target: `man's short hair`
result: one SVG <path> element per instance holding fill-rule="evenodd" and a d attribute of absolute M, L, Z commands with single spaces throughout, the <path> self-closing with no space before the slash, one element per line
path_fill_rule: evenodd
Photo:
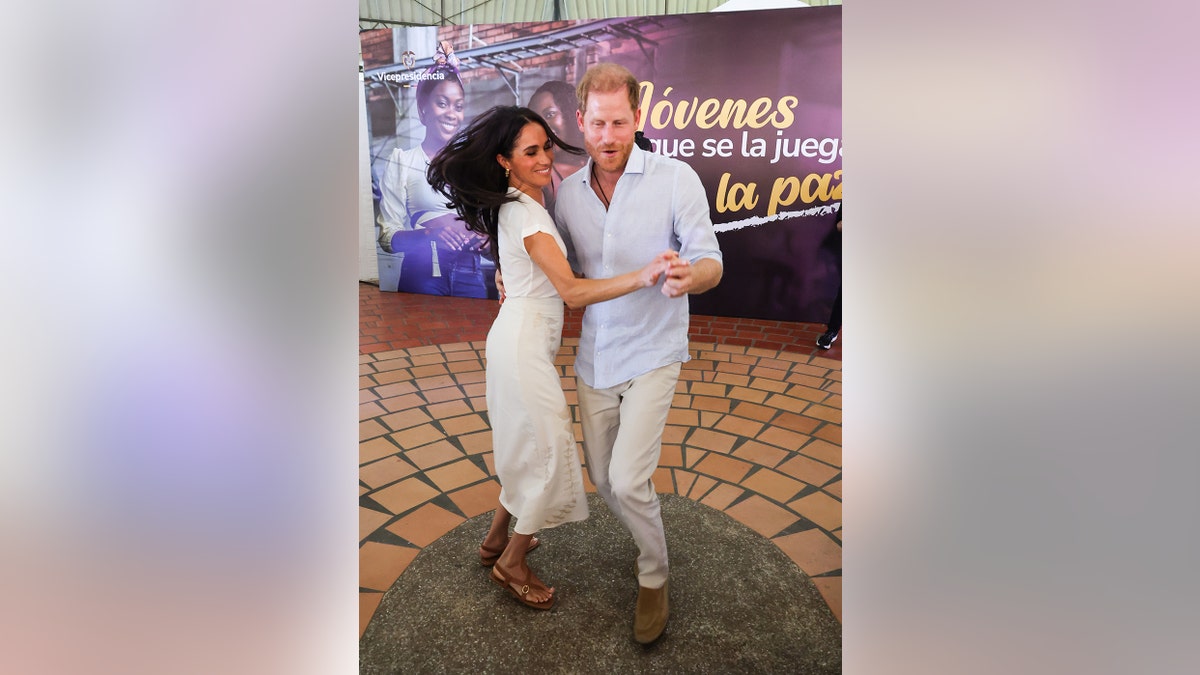
<path fill-rule="evenodd" d="M 619 90 L 624 87 L 627 92 L 632 110 L 636 111 L 639 106 L 640 85 L 636 77 L 626 67 L 613 63 L 604 62 L 596 64 L 586 71 L 576 90 L 579 108 L 582 113 L 586 108 L 588 95 L 590 91 L 605 93 Z"/>

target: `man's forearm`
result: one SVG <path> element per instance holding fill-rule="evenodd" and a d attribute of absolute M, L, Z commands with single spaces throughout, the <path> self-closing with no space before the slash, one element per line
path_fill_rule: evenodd
<path fill-rule="evenodd" d="M 718 285 L 723 275 L 723 264 L 711 258 L 703 258 L 692 265 L 693 283 L 688 294 L 698 294 L 708 291 Z"/>

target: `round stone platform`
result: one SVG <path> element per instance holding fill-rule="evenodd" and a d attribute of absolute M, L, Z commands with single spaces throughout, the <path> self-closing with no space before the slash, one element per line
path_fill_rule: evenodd
<path fill-rule="evenodd" d="M 598 496 L 589 494 L 590 519 L 539 533 L 544 544 L 528 558 L 542 580 L 557 588 L 558 604 L 550 611 L 529 610 L 488 580 L 489 569 L 478 564 L 478 546 L 490 524 L 491 512 L 471 518 L 423 549 L 383 597 L 360 642 L 360 673 L 483 673 L 550 672 L 559 673 L 668 672 L 841 673 L 841 625 L 811 581 L 775 544 L 722 512 L 678 495 L 660 495 L 671 561 L 670 593 L 671 617 L 663 637 L 647 648 L 632 640 L 632 622 L 637 591 L 633 568 L 637 553 L 633 540 Z"/>

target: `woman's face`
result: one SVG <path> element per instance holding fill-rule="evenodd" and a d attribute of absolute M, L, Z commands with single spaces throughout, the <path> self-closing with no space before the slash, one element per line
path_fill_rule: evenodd
<path fill-rule="evenodd" d="M 431 137 L 437 142 L 438 147 L 444 146 L 458 130 L 462 124 L 465 101 L 463 90 L 456 81 L 446 80 L 435 86 L 425 104 L 419 108 L 421 122 L 426 128 L 427 140 Z"/>
<path fill-rule="evenodd" d="M 558 137 L 568 143 L 579 146 L 580 134 L 573 111 L 562 110 L 549 92 L 541 92 L 532 98 L 529 107 L 540 115 L 547 123 Z"/>
<path fill-rule="evenodd" d="M 501 165 L 510 171 L 509 184 L 535 197 L 547 185 L 551 182 L 551 168 L 554 158 L 553 144 L 542 126 L 534 122 L 529 122 L 523 127 L 514 144 L 510 156 L 497 158 Z"/>

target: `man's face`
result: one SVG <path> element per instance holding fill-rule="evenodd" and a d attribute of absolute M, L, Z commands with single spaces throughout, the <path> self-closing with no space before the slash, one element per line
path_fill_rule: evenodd
<path fill-rule="evenodd" d="M 589 91 L 585 110 L 576 114 L 584 137 L 585 147 L 599 171 L 618 174 L 623 171 L 634 146 L 635 133 L 640 119 L 640 111 L 633 109 L 624 88 L 608 92 Z"/>

